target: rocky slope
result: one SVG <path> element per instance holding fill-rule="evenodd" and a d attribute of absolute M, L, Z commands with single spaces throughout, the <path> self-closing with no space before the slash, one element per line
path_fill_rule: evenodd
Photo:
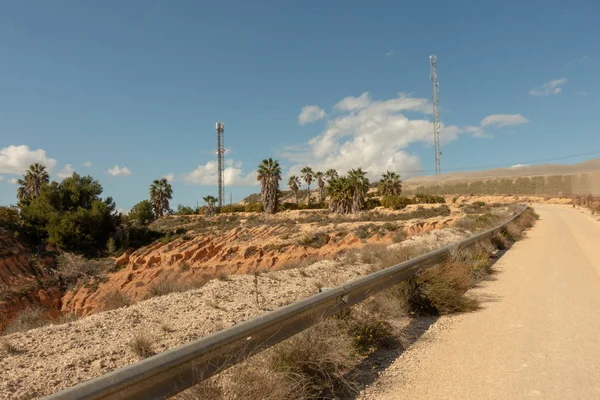
<path fill-rule="evenodd" d="M 12 318 L 22 310 L 35 305 L 40 305 L 48 308 L 51 314 L 53 309 L 56 315 L 61 306 L 61 292 L 56 281 L 49 271 L 49 267 L 53 266 L 53 259 L 49 257 L 36 256 L 16 238 L 11 232 L 0 230 L 0 332 L 5 328 Z"/>
<path fill-rule="evenodd" d="M 130 253 L 125 254 L 116 260 L 117 271 L 106 276 L 103 281 L 77 288 L 66 293 L 62 300 L 62 311 L 87 315 L 103 309 L 105 300 L 118 291 L 134 301 L 143 300 L 158 285 L 164 282 L 193 282 L 196 287 L 215 277 L 278 270 L 293 267 L 311 258 L 320 259 L 329 259 L 348 249 L 372 242 L 392 242 L 391 237 L 399 231 L 403 231 L 409 236 L 449 226 L 456 217 L 439 217 L 422 220 L 412 220 L 401 223 L 358 221 L 336 222 L 325 219 L 318 222 L 306 222 L 300 218 L 298 212 L 286 213 L 276 223 L 251 226 L 247 220 L 242 220 L 238 226 L 229 229 L 201 232 L 189 229 L 186 234 L 168 243 L 159 241 Z M 189 228 L 193 227 L 194 219 L 190 218 Z"/>
<path fill-rule="evenodd" d="M 30 399 L 45 395 L 132 363 L 139 359 L 128 345 L 136 335 L 143 334 L 150 339 L 154 352 L 160 352 L 238 323 L 316 293 L 319 287 L 330 287 L 344 283 L 370 271 L 370 266 L 339 261 L 321 261 L 305 268 L 261 273 L 256 282 L 252 274 L 234 275 L 225 280 L 214 279 L 199 289 L 152 298 L 129 307 L 95 314 L 76 321 L 60 325 L 52 325 L 6 336 L 3 340 L 11 345 L 14 351 L 6 354 L 0 347 L 0 369 L 3 373 L 0 383 L 0 399 Z M 401 246 L 419 244 L 424 252 L 462 239 L 469 234 L 451 229 L 441 229 L 391 246 Z"/>

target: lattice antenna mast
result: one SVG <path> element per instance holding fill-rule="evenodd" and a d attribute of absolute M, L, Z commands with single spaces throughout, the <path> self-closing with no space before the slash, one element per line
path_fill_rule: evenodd
<path fill-rule="evenodd" d="M 434 119 L 433 124 L 434 129 L 435 165 L 436 175 L 439 175 L 441 171 L 440 164 L 440 158 L 441 154 L 439 136 L 440 129 L 439 114 L 439 86 L 437 76 L 437 55 L 432 55 L 428 58 L 430 58 L 431 73 L 430 77 L 432 84 L 432 92 L 433 114 Z"/>
<path fill-rule="evenodd" d="M 224 125 L 221 121 L 216 123 L 217 141 L 218 175 L 218 201 L 219 207 L 223 207 L 224 197 L 224 162 L 223 162 L 225 150 L 224 145 L 223 135 L 224 131 Z"/>

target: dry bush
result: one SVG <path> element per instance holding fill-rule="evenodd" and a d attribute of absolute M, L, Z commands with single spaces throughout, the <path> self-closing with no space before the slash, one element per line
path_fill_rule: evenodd
<path fill-rule="evenodd" d="M 358 307 L 350 311 L 344 321 L 347 325 L 348 333 L 351 337 L 355 348 L 359 353 L 363 354 L 374 350 L 381 347 L 392 347 L 395 343 L 393 329 L 386 316 L 382 314 L 373 312 L 365 307 Z"/>
<path fill-rule="evenodd" d="M 456 252 L 452 252 L 450 256 L 451 260 L 469 265 L 471 268 L 471 275 L 476 280 L 483 280 L 493 273 L 492 267 L 493 263 L 490 256 L 497 249 L 490 240 L 485 240 L 476 243 L 468 247 Z"/>
<path fill-rule="evenodd" d="M 66 252 L 62 252 L 57 258 L 57 268 L 59 275 L 67 285 L 73 285 L 80 280 L 87 280 L 101 275 L 109 269 L 114 263 L 111 259 L 103 260 L 97 260 L 87 259 L 82 256 Z"/>
<path fill-rule="evenodd" d="M 124 307 L 129 306 L 133 304 L 133 300 L 123 292 L 116 290 L 110 293 L 109 293 L 102 298 L 103 310 L 106 311 L 117 309 Z"/>
<path fill-rule="evenodd" d="M 500 223 L 500 217 L 489 213 L 481 215 L 468 215 L 460 219 L 453 224 L 457 228 L 472 232 L 492 228 Z"/>
<path fill-rule="evenodd" d="M 425 294 L 422 286 L 418 280 L 414 277 L 402 282 L 391 289 L 395 291 L 401 303 L 401 309 L 405 311 L 407 314 L 416 316 L 427 315 L 433 315 L 437 314 L 437 310 L 430 299 Z"/>
<path fill-rule="evenodd" d="M 358 249 L 358 253 L 360 256 L 362 262 L 368 264 L 376 264 L 379 260 L 378 256 L 382 253 L 387 251 L 387 244 L 368 244 Z"/>
<path fill-rule="evenodd" d="M 185 262 L 180 263 L 179 266 L 179 270 L 182 272 L 186 272 L 190 270 L 190 268 L 189 264 L 184 261 Z"/>
<path fill-rule="evenodd" d="M 48 325 L 52 323 L 52 319 L 47 316 L 47 310 L 39 306 L 33 306 L 21 312 L 9 323 L 3 333 L 7 334 L 26 331 Z"/>
<path fill-rule="evenodd" d="M 406 240 L 407 236 L 407 234 L 402 230 L 398 230 L 392 237 L 392 242 L 394 243 L 398 243 L 403 241 Z"/>
<path fill-rule="evenodd" d="M 229 275 L 226 271 L 222 270 L 219 270 L 216 274 L 217 279 L 218 279 L 221 281 L 230 281 L 231 279 Z"/>
<path fill-rule="evenodd" d="M 345 331 L 345 327 L 339 321 L 330 319 L 322 322 L 279 344 L 272 349 L 271 362 L 271 367 L 275 372 L 285 373 L 290 386 L 300 390 L 297 398 L 306 399 L 339 398 L 348 398 L 358 392 L 357 384 L 348 375 L 356 363 L 353 340 Z"/>
<path fill-rule="evenodd" d="M 430 300 L 431 304 L 439 314 L 449 314 L 477 310 L 478 304 L 476 300 L 465 296 L 465 292 L 473 286 L 474 282 L 471 272 L 471 267 L 465 263 L 454 261 L 448 261 L 425 270 L 418 274 L 417 280 L 423 291 L 423 294 Z"/>
<path fill-rule="evenodd" d="M 414 246 L 397 246 L 393 247 L 385 244 L 368 244 L 356 250 L 360 256 L 362 262 L 369 264 L 373 264 L 375 270 L 387 268 L 405 261 L 419 254 L 423 253 L 426 250 L 418 245 Z"/>
<path fill-rule="evenodd" d="M 277 269 L 282 270 L 301 269 L 309 266 L 315 263 L 323 260 L 323 257 L 316 254 L 312 254 L 303 259 L 299 260 L 290 260 Z"/>
<path fill-rule="evenodd" d="M 517 241 L 523 238 L 523 232 L 518 223 L 514 222 L 510 222 L 512 223 L 507 224 L 507 226 L 504 232 L 504 233 L 508 239 L 512 241 Z"/>
<path fill-rule="evenodd" d="M 153 283 L 150 287 L 146 299 L 154 297 L 167 295 L 171 293 L 177 292 L 181 292 L 185 291 L 189 288 L 174 278 L 169 278 Z"/>
<path fill-rule="evenodd" d="M 311 234 L 307 234 L 300 240 L 300 244 L 304 246 L 315 248 L 320 248 L 324 246 L 328 243 L 329 239 L 329 235 L 322 233 L 315 233 Z"/>
<path fill-rule="evenodd" d="M 21 351 L 14 345 L 7 340 L 3 340 L 1 341 L 0 342 L 0 348 L 3 352 L 4 353 L 8 355 L 12 355 L 19 354 Z"/>
<path fill-rule="evenodd" d="M 285 374 L 276 372 L 269 368 L 268 355 L 264 353 L 250 359 L 206 380 L 179 394 L 176 398 L 182 400 L 228 400 L 232 399 L 255 400 L 301 400 L 302 390 L 291 385 Z"/>
<path fill-rule="evenodd" d="M 150 357 L 156 354 L 152 347 L 154 341 L 149 335 L 143 332 L 136 332 L 131 340 L 127 344 L 130 349 L 139 357 L 142 359 Z"/>

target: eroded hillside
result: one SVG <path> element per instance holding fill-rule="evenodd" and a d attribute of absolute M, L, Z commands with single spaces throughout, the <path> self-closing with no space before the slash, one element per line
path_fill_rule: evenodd
<path fill-rule="evenodd" d="M 311 261 L 329 259 L 352 248 L 366 243 L 399 241 L 408 236 L 449 226 L 461 213 L 457 207 L 453 210 L 444 205 L 432 205 L 421 208 L 411 207 L 401 211 L 376 211 L 353 217 L 334 216 L 320 210 L 292 211 L 281 213 L 274 217 L 259 216 L 250 214 L 238 215 L 222 215 L 209 219 L 199 216 L 173 217 L 163 219 L 156 228 L 178 233 L 131 252 L 127 252 L 117 259 L 113 271 L 98 279 L 68 291 L 62 299 L 62 311 L 84 315 L 103 310 L 107 301 L 117 292 L 133 302 L 150 297 L 167 282 L 173 285 L 186 285 L 197 287 L 216 277 L 224 278 L 233 274 L 244 274 L 293 268 Z"/>
<path fill-rule="evenodd" d="M 53 266 L 54 260 L 50 257 L 34 254 L 16 238 L 12 232 L 0 229 L 0 332 L 14 316 L 26 308 L 37 305 L 45 306 L 51 313 L 53 309 L 56 314 L 61 307 L 61 293 L 57 281 L 48 268 Z"/>

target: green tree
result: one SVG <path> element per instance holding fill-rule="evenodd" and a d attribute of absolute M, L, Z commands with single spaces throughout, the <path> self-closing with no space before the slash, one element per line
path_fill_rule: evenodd
<path fill-rule="evenodd" d="M 163 178 L 159 180 L 154 180 L 150 188 L 150 200 L 154 208 L 154 212 L 157 218 L 162 217 L 166 211 L 170 210 L 169 204 L 169 200 L 171 200 L 173 191 L 170 184 L 166 178 Z"/>
<path fill-rule="evenodd" d="M 330 199 L 329 207 L 330 211 L 339 214 L 349 214 L 352 210 L 353 190 L 351 180 L 345 176 L 338 176 L 330 179 L 329 181 L 328 192 Z"/>
<path fill-rule="evenodd" d="M 366 173 L 360 168 L 356 169 L 349 170 L 348 176 L 352 189 L 352 213 L 358 213 L 363 209 L 365 201 L 365 197 L 368 191 L 369 187 L 369 181 L 366 177 Z"/>
<path fill-rule="evenodd" d="M 383 196 L 394 195 L 400 195 L 402 190 L 402 185 L 400 175 L 391 171 L 387 171 L 381 175 L 382 177 L 379 183 L 379 194 Z"/>
<path fill-rule="evenodd" d="M 312 169 L 308 165 L 301 170 L 302 177 L 303 179 L 307 184 L 307 204 L 310 204 L 310 185 L 312 182 L 314 177 L 314 173 Z"/>
<path fill-rule="evenodd" d="M 317 184 L 319 189 L 319 201 L 321 204 L 324 200 L 324 192 L 325 186 L 324 173 L 319 171 L 314 174 L 315 179 L 317 180 Z"/>
<path fill-rule="evenodd" d="M 270 159 L 265 159 L 259 164 L 257 172 L 257 179 L 260 183 L 261 187 L 261 197 L 263 202 L 265 213 L 273 214 L 277 212 L 279 198 L 278 197 L 279 183 L 281 179 L 281 168 L 277 160 Z"/>
<path fill-rule="evenodd" d="M 75 173 L 71 177 L 64 179 L 61 183 L 53 182 L 42 186 L 38 196 L 33 199 L 27 204 L 22 204 L 21 213 L 26 228 L 40 240 L 60 249 L 94 255 L 104 251 L 108 239 L 115 230 L 119 219 L 116 214 L 114 201 L 109 197 L 105 199 L 101 199 L 102 186 L 90 176 L 81 176 Z"/>
<path fill-rule="evenodd" d="M 334 169 L 328 169 L 324 174 L 327 179 L 328 183 L 331 179 L 339 177 L 338 176 L 338 174 L 336 170 Z"/>
<path fill-rule="evenodd" d="M 298 205 L 299 201 L 298 195 L 301 183 L 300 179 L 297 176 L 293 175 L 289 177 L 288 182 L 288 186 L 293 193 L 295 197 L 296 203 Z"/>
<path fill-rule="evenodd" d="M 144 200 L 134 205 L 129 214 L 129 218 L 134 221 L 142 225 L 147 225 L 155 220 L 155 216 L 152 204 L 149 200 Z"/>
<path fill-rule="evenodd" d="M 203 197 L 203 199 L 207 204 L 207 206 L 205 214 L 207 216 L 211 216 L 215 215 L 215 203 L 216 203 L 218 199 L 211 195 L 207 195 L 209 196 Z"/>
<path fill-rule="evenodd" d="M 40 195 L 41 188 L 49 183 L 49 175 L 46 169 L 46 167 L 38 163 L 36 163 L 31 165 L 22 178 L 17 181 L 19 185 L 17 192 L 17 197 L 19 201 L 24 201 L 31 200 Z"/>

